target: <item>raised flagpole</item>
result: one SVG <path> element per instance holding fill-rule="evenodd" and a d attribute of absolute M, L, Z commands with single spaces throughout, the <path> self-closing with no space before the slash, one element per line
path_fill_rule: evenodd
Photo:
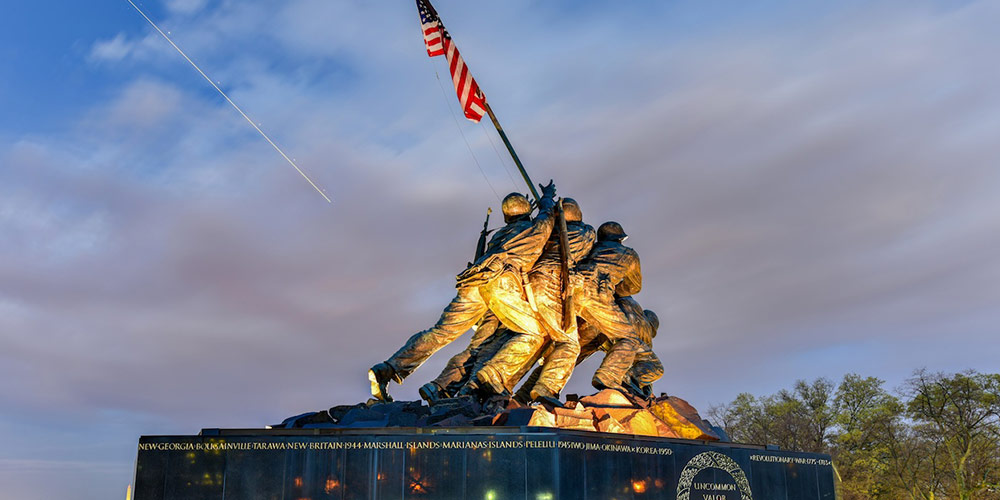
<path fill-rule="evenodd" d="M 536 201 L 540 201 L 540 197 L 535 187 L 535 185 L 530 178 L 504 131 L 488 102 L 484 100 L 484 107 L 513 159 L 520 173 L 524 180 L 528 185 Z"/>
<path fill-rule="evenodd" d="M 541 201 L 539 194 L 479 86 L 473 77 L 433 6 L 429 0 L 416 0 L 425 45 L 429 58 L 445 54 L 459 102 L 467 118 L 477 123 L 481 121 L 484 110 L 489 116 L 537 203 Z M 562 304 L 562 326 L 565 331 L 575 329 L 574 301 L 573 292 L 569 284 L 569 270 L 570 264 L 568 230 L 563 209 L 562 199 L 556 206 L 555 214 L 560 245 Z"/>
<path fill-rule="evenodd" d="M 443 24 L 437 12 L 428 0 L 416 0 L 425 45 L 429 57 L 444 55 L 447 60 L 458 99 L 466 117 L 476 123 L 480 122 L 484 112 L 489 115 L 494 125 L 536 201 L 540 201 L 540 196 L 491 108 L 487 102 L 484 94 L 476 82 Z"/>

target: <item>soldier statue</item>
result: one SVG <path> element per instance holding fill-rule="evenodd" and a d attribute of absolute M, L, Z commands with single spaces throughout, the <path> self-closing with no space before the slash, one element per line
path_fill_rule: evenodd
<path fill-rule="evenodd" d="M 548 183 L 538 204 L 538 214 L 531 219 L 532 205 L 524 195 L 512 193 L 501 202 L 505 223 L 485 245 L 488 230 L 484 224 L 476 260 L 457 276 L 457 294 L 432 328 L 414 334 L 393 356 L 369 369 L 373 397 L 386 401 L 391 400 L 387 388 L 389 381 L 400 383 L 435 352 L 471 329 L 475 331 L 466 349 L 450 359 L 439 377 L 419 388 L 421 397 L 431 402 L 450 397 L 474 395 L 481 400 L 498 395 L 506 402 L 517 384 L 540 359 L 542 363 L 521 387 L 515 398 L 522 402 L 544 399 L 555 402 L 577 364 L 600 349 L 607 353 L 591 382 L 598 389 L 611 388 L 642 398 L 651 396 L 651 384 L 661 376 L 664 368 L 652 350 L 652 340 L 660 324 L 654 312 L 643 309 L 631 296 L 641 291 L 642 279 L 638 253 L 623 244 L 628 235 L 618 222 L 605 222 L 597 230 L 583 222 L 582 212 L 575 199 L 565 198 L 556 206 L 554 183 Z M 555 232 L 558 217 L 564 224 Z"/>
<path fill-rule="evenodd" d="M 652 396 L 651 384 L 663 376 L 663 366 L 652 349 L 652 339 L 656 336 L 659 325 L 658 316 L 652 310 L 643 310 L 632 297 L 616 298 L 616 302 L 634 326 L 634 330 L 628 341 L 612 341 L 587 322 L 581 320 L 578 327 L 581 351 L 576 363 L 578 365 L 597 352 L 602 350 L 606 353 L 605 358 L 595 374 L 592 383 L 596 389 L 613 388 L 641 399 L 647 399 Z M 531 374 L 513 398 L 520 403 L 526 403 L 532 400 L 529 390 L 540 376 L 542 368 L 538 367 Z M 548 351 L 544 351 L 542 357 L 548 356 Z"/>
<path fill-rule="evenodd" d="M 480 322 L 473 327 L 474 332 L 466 349 L 450 358 L 446 365 L 438 377 L 422 386 L 418 391 L 422 399 L 431 402 L 456 396 L 461 389 L 469 382 L 472 368 L 482 355 L 491 355 L 514 334 L 501 325 L 498 319 L 492 312 L 488 312 Z"/>
<path fill-rule="evenodd" d="M 391 400 L 387 390 L 388 381 L 400 383 L 434 353 L 462 335 L 491 311 L 506 325 L 521 330 L 538 328 L 537 315 L 520 299 L 524 294 L 525 276 L 540 255 L 553 230 L 554 222 L 553 214 L 555 189 L 552 181 L 542 188 L 543 194 L 538 204 L 538 214 L 533 220 L 530 216 L 533 207 L 524 195 L 512 193 L 503 199 L 502 208 L 506 225 L 496 231 L 490 240 L 484 255 L 458 276 L 457 293 L 433 327 L 415 334 L 394 354 L 384 362 L 374 365 L 369 371 L 373 397 L 382 400 Z"/>
<path fill-rule="evenodd" d="M 524 374 L 526 366 L 537 360 L 544 344 L 551 339 L 552 347 L 545 359 L 540 375 L 530 389 L 532 399 L 556 397 L 565 385 L 573 371 L 580 351 L 579 339 L 574 320 L 566 329 L 562 324 L 564 303 L 560 275 L 561 259 L 560 238 L 555 233 L 547 242 L 542 254 L 528 275 L 534 302 L 533 306 L 541 320 L 541 331 L 524 331 L 512 338 L 476 374 L 479 386 L 492 393 L 507 394 Z M 569 268 L 589 254 L 597 235 L 593 227 L 584 223 L 581 209 L 573 198 L 562 198 L 562 207 L 567 229 Z"/>
<path fill-rule="evenodd" d="M 633 326 L 632 334 L 623 338 L 610 340 L 602 346 L 606 353 L 604 360 L 593 376 L 592 384 L 596 389 L 610 388 L 631 393 L 637 397 L 651 397 L 651 384 L 663 375 L 663 365 L 652 350 L 652 340 L 656 336 L 660 321 L 653 311 L 644 309 L 631 297 L 618 297 L 616 302 Z"/>
<path fill-rule="evenodd" d="M 616 302 L 616 297 L 628 297 L 641 291 L 642 280 L 639 256 L 634 250 L 622 244 L 628 236 L 618 222 L 609 221 L 598 227 L 598 241 L 588 256 L 576 266 L 573 276 L 573 283 L 578 315 L 610 339 L 614 340 L 627 338 L 633 334 L 633 325 Z"/>

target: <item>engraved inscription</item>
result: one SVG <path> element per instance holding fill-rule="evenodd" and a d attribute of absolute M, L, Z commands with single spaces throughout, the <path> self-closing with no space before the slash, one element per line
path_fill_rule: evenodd
<path fill-rule="evenodd" d="M 576 441 L 524 440 L 498 441 L 491 440 L 469 441 L 437 440 L 407 441 L 321 441 L 299 442 L 275 441 L 240 441 L 230 442 L 220 440 L 205 442 L 170 442 L 140 443 L 138 447 L 139 451 L 293 451 L 320 450 L 379 450 L 468 449 L 472 450 L 485 449 L 563 449 L 664 456 L 673 454 L 673 449 L 662 447 Z"/>

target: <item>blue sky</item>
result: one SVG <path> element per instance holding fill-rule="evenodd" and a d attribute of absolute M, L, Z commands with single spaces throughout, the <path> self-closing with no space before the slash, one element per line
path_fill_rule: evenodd
<path fill-rule="evenodd" d="M 85 3 L 73 3 L 50 9 L 40 9 L 37 5 L 11 2 L 4 6 L 5 15 L 0 20 L 0 52 L 5 69 L 0 104 L 6 110 L 1 123 L 4 133 L 13 135 L 28 132 L 49 132 L 59 130 L 66 121 L 100 100 L 112 94 L 119 79 L 102 71 L 96 71 L 86 58 L 94 40 L 113 36 L 118 32 L 139 33 L 143 27 L 134 23 L 134 15 L 127 3 L 108 5 L 98 15 L 93 6 Z M 92 99 L 81 99 L 80 91 L 86 91 Z"/>
<path fill-rule="evenodd" d="M 141 5 L 335 200 L 328 205 L 123 1 L 49 6 L 12 2 L 0 18 L 0 360 L 0 483 L 11 498 L 123 498 L 140 434 L 192 434 L 204 427 L 256 427 L 297 413 L 365 399 L 365 370 L 433 321 L 453 294 L 453 277 L 469 259 L 487 206 L 521 186 L 491 129 L 459 119 L 442 60 L 425 57 L 412 2 L 172 0 Z M 770 393 L 803 379 L 857 372 L 898 385 L 915 369 L 997 371 L 1000 291 L 1000 139 L 1000 69 L 995 64 L 998 5 L 991 2 L 631 2 L 608 10 L 606 2 L 463 2 L 434 2 L 536 182 L 554 178 L 560 194 L 577 198 L 589 223 L 618 220 L 642 258 L 645 287 L 637 299 L 662 318 L 655 348 L 667 369 L 656 390 L 684 397 L 703 411 L 742 392 Z M 410 399 L 460 344 L 437 355 L 394 393 Z M 585 364 L 569 390 L 584 393 L 594 364 Z"/>

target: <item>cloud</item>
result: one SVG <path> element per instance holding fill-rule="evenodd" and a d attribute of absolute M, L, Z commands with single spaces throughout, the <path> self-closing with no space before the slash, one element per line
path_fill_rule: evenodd
<path fill-rule="evenodd" d="M 705 40 L 694 37 L 657 48 L 658 31 L 639 32 L 626 46 L 647 46 L 643 58 L 613 58 L 621 46 L 599 46 L 561 58 L 555 68 L 544 59 L 521 60 L 518 75 L 502 75 L 481 64 L 497 89 L 514 89 L 511 132 L 536 178 L 556 177 L 563 192 L 578 198 L 594 224 L 610 218 L 625 223 L 646 265 L 645 305 L 666 312 L 663 357 L 681 359 L 728 352 L 804 352 L 858 341 L 875 327 L 887 338 L 917 335 L 927 324 L 911 325 L 906 318 L 971 314 L 988 304 L 993 291 L 976 277 L 994 270 L 995 220 L 984 215 L 997 180 L 988 161 L 996 148 L 977 134 L 986 119 L 977 110 L 996 104 L 996 92 L 966 76 L 992 70 L 952 54 L 975 49 L 973 37 L 950 36 L 977 24 L 983 5 L 974 4 L 942 16 L 916 8 L 892 23 L 822 25 L 817 36 L 791 43 L 781 34 L 736 44 L 739 34 Z M 16 166 L 7 186 L 27 186 L 7 201 L 5 226 L 20 236 L 8 243 L 5 292 L 20 324 L 7 324 L 7 331 L 44 330 L 50 338 L 6 340 L 26 356 L 44 356 L 79 368 L 38 378 L 53 401 L 133 407 L 126 385 L 141 379 L 176 398 L 158 400 L 177 410 L 190 395 L 178 388 L 199 384 L 186 378 L 238 374 L 242 362 L 270 358 L 289 372 L 255 379 L 262 389 L 310 377 L 310 363 L 292 363 L 301 347 L 274 348 L 277 339 L 298 338 L 314 352 L 353 350 L 353 365 L 339 373 L 348 379 L 433 318 L 449 297 L 447 282 L 467 258 L 480 210 L 457 209 L 495 202 L 441 108 L 434 81 L 412 90 L 380 79 L 393 63 L 409 69 L 411 54 L 384 52 L 385 60 L 343 60 L 356 82 L 328 83 L 268 69 L 247 52 L 232 57 L 221 73 L 245 72 L 230 90 L 337 199 L 329 208 L 212 93 L 147 78 L 135 80 L 88 116 L 69 146 L 21 145 L 7 153 Z M 497 191 L 521 189 L 495 157 L 486 136 L 463 124 Z M 298 1 L 279 11 L 271 34 L 292 49 L 304 43 L 289 26 L 317 5 Z M 226 23 L 221 32 L 237 40 L 258 36 L 257 23 Z M 90 353 L 71 341 L 80 329 L 97 332 L 103 349 Z M 328 56 L 364 45 L 354 37 L 328 39 Z M 260 8 L 227 6 L 237 20 L 259 15 Z M 194 20 L 193 34 L 221 18 L 214 12 Z M 64 211 L 45 213 L 39 197 L 59 199 Z M 347 5 L 355 17 L 378 16 L 375 8 Z M 384 46 L 412 45 L 410 37 L 386 35 Z M 429 132 L 420 117 L 429 108 L 440 128 Z M 48 261 L 23 257 L 26 248 L 43 248 Z M 546 50 L 557 52 L 588 41 L 555 42 Z M 180 366 L 216 366 L 221 370 L 175 372 Z M 187 351 L 199 342 L 228 352 Z M 417 296 L 426 283 L 436 283 L 433 297 Z M 218 61 L 224 48 L 209 45 L 208 59 Z M 85 391 L 66 379 L 69 373 L 90 385 Z M 353 332 L 379 332 L 370 343 Z M 324 333 L 335 329 L 346 332 L 340 341 Z M 395 97 L 376 91 L 398 87 Z"/>
<path fill-rule="evenodd" d="M 172 86 L 153 81 L 137 81 L 127 87 L 106 111 L 108 125 L 121 128 L 146 128 L 170 121 L 171 116 L 177 115 L 182 105 L 180 92 Z"/>
<path fill-rule="evenodd" d="M 86 58 L 88 62 L 105 70 L 111 67 L 141 63 L 153 66 L 158 65 L 162 66 L 169 65 L 180 66 L 184 59 L 174 59 L 179 57 L 170 45 L 166 44 L 161 35 L 155 32 L 149 32 L 142 36 L 131 37 L 123 33 L 116 34 L 113 38 L 96 40 L 91 46 Z M 165 30 L 171 36 L 171 31 Z"/>
<path fill-rule="evenodd" d="M 441 61 L 424 59 L 412 13 L 352 1 L 336 7 L 349 28 L 327 29 L 329 4 L 300 0 L 269 9 L 252 2 L 222 3 L 169 18 L 185 48 L 336 201 L 329 206 L 232 110 L 157 38 L 114 38 L 94 45 L 91 58 L 131 69 L 119 89 L 57 135 L 19 138 L 0 147 L 0 294 L 0 400 L 12 419 L 53 412 L 89 420 L 116 411 L 163 432 L 192 432 L 201 426 L 260 426 L 296 412 L 365 399 L 364 369 L 389 355 L 409 335 L 432 324 L 453 293 L 452 278 L 470 258 L 484 210 L 509 190 L 524 190 L 489 127 L 454 123 L 447 107 L 455 107 Z M 578 199 L 589 222 L 621 221 L 643 261 L 645 289 L 637 299 L 662 318 L 656 349 L 668 369 L 658 388 L 704 407 L 742 391 L 771 392 L 799 379 L 855 371 L 891 379 L 922 365 L 945 370 L 993 367 L 1000 277 L 996 116 L 1000 98 L 990 44 L 995 5 L 977 1 L 946 10 L 924 3 L 841 7 L 834 15 L 734 20 L 718 30 L 685 28 L 683 12 L 649 22 L 637 8 L 625 7 L 598 33 L 552 16 L 522 20 L 517 5 L 484 7 L 494 22 L 479 24 L 471 7 L 455 4 L 446 19 L 536 182 L 554 178 L 562 194 Z M 409 399 L 448 357 L 445 350 L 414 375 L 396 394 Z M 592 362 L 571 381 L 570 392 L 587 391 Z M 586 20 L 600 7 L 582 7 L 572 14 Z M 443 95 L 433 72 L 445 75 Z"/>
<path fill-rule="evenodd" d="M 90 52 L 90 59 L 98 61 L 120 61 L 129 55 L 133 49 L 132 45 L 126 39 L 124 33 L 119 33 L 114 38 L 107 40 L 100 40 L 94 43 Z"/>
<path fill-rule="evenodd" d="M 202 10 L 208 4 L 208 0 L 167 0 L 166 3 L 167 8 L 171 13 L 183 15 L 190 15 Z"/>

